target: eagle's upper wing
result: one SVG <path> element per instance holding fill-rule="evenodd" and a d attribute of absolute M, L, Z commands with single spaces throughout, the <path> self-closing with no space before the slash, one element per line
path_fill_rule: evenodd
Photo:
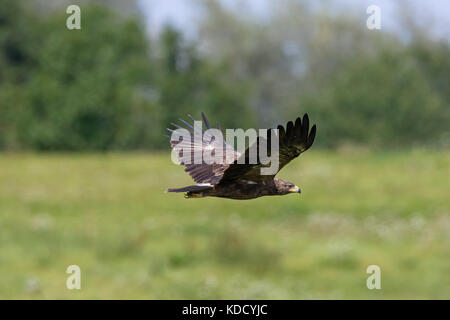
<path fill-rule="evenodd" d="M 180 140 L 176 130 L 174 130 L 167 128 L 168 131 L 172 132 L 172 137 L 169 137 L 172 149 L 177 146 L 186 150 L 190 150 L 189 159 L 191 160 L 189 164 L 185 164 L 181 160 L 180 164 L 186 166 L 185 170 L 193 179 L 197 183 L 214 185 L 220 182 L 224 172 L 228 168 L 229 164 L 233 162 L 240 157 L 240 153 L 236 151 L 229 145 L 225 141 L 224 136 L 221 143 L 202 129 L 202 134 L 204 138 L 200 137 L 194 138 L 194 127 L 189 123 L 180 118 L 181 123 L 188 128 L 184 128 L 178 124 L 172 123 L 175 128 L 180 128 L 188 130 L 191 135 L 191 140 Z M 204 162 L 203 158 L 199 159 L 194 158 L 197 154 L 202 155 L 204 150 L 207 150 L 212 153 L 221 148 L 224 160 L 222 163 L 216 163 L 208 164 Z M 212 129 L 205 115 L 202 113 L 203 122 L 207 129 Z M 187 115 L 193 123 L 195 120 L 191 115 Z M 221 132 L 222 132 L 218 123 L 216 128 Z M 178 159 L 180 160 L 182 155 L 178 153 Z"/>
<path fill-rule="evenodd" d="M 267 149 L 270 156 L 271 142 L 270 130 L 267 131 L 267 137 L 259 137 L 255 143 L 258 151 L 257 164 L 249 164 L 249 155 L 250 149 L 255 148 L 255 145 L 250 146 L 241 157 L 245 157 L 245 162 L 240 159 L 236 160 L 227 167 L 221 181 L 230 181 L 238 179 L 246 179 L 254 181 L 259 181 L 273 178 L 275 174 L 279 172 L 286 164 L 310 148 L 314 141 L 316 130 L 316 125 L 311 126 L 313 127 L 309 131 L 309 119 L 307 114 L 305 114 L 302 121 L 299 116 L 295 122 L 289 121 L 285 128 L 280 125 L 277 127 L 278 131 L 277 137 L 279 142 L 279 167 L 277 172 L 273 175 L 261 175 L 261 167 L 270 167 L 270 163 L 264 166 L 259 159 L 259 147 L 262 139 L 267 139 Z"/>

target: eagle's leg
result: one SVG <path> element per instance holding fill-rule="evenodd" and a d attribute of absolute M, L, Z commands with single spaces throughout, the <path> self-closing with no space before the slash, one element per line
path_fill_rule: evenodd
<path fill-rule="evenodd" d="M 203 197 L 203 193 L 201 192 L 194 192 L 190 191 L 186 193 L 185 193 L 184 197 L 187 198 L 201 198 Z"/>

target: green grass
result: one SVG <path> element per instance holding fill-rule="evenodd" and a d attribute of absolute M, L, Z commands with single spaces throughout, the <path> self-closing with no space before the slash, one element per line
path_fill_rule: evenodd
<path fill-rule="evenodd" d="M 169 154 L 42 155 L 24 154 L 0 154 L 0 298 L 55 298 L 59 299 L 102 298 L 168 299 L 173 298 L 213 299 L 234 298 L 238 299 L 381 298 L 450 298 L 450 254 L 449 153 L 417 151 L 401 153 L 333 152 L 309 151 L 283 170 L 279 176 L 300 185 L 303 193 L 245 201 L 218 199 L 184 199 L 182 195 L 164 193 L 165 188 L 184 186 L 193 183 L 181 168 L 171 163 Z M 80 265 L 82 274 L 82 290 L 66 290 L 66 267 L 72 264 Z M 372 263 L 381 267 L 381 290 L 366 289 L 366 267 Z"/>

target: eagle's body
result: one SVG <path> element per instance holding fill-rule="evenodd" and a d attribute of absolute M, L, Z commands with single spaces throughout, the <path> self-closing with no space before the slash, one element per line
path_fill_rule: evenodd
<path fill-rule="evenodd" d="M 265 181 L 258 182 L 240 179 L 230 182 L 220 183 L 211 187 L 205 186 L 205 190 L 191 191 L 187 191 L 186 197 L 191 198 L 211 196 L 240 200 L 254 199 L 263 196 L 286 194 L 282 188 L 278 188 L 277 185 L 286 184 L 290 183 L 277 178 Z"/>
<path fill-rule="evenodd" d="M 293 121 L 287 122 L 286 129 L 282 126 L 278 126 L 278 135 L 279 151 L 278 155 L 279 163 L 278 171 L 273 175 L 261 175 L 261 168 L 270 166 L 270 163 L 263 165 L 258 157 L 256 164 L 250 164 L 249 157 L 249 149 L 256 146 L 259 151 L 260 138 L 254 143 L 257 145 L 249 147 L 242 155 L 225 143 L 221 146 L 212 138 L 209 143 L 203 141 L 200 145 L 191 141 L 184 141 L 171 138 L 171 147 L 175 146 L 179 143 L 185 143 L 189 148 L 192 158 L 196 148 L 203 150 L 216 150 L 223 147 L 223 155 L 228 154 L 227 159 L 233 159 L 229 162 L 209 164 L 205 163 L 197 164 L 186 164 L 185 170 L 199 184 L 177 189 L 168 189 L 168 192 L 186 192 L 185 198 L 217 197 L 242 200 L 272 195 L 284 195 L 290 193 L 300 193 L 300 188 L 290 182 L 274 177 L 279 170 L 310 147 L 314 140 L 316 129 L 315 124 L 309 131 L 309 119 L 305 113 L 303 121 L 298 117 L 294 125 Z M 181 120 L 190 130 L 192 134 L 194 128 L 187 122 Z M 210 125 L 202 112 L 203 121 L 209 130 Z M 271 140 L 269 132 L 265 142 L 270 147 Z M 183 127 L 174 124 L 178 129 Z M 191 120 L 195 120 L 190 116 Z"/>

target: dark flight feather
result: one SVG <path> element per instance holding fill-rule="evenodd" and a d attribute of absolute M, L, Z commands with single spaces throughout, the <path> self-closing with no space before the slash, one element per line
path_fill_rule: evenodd
<path fill-rule="evenodd" d="M 294 124 L 290 121 L 286 124 L 286 129 L 281 125 L 277 125 L 279 144 L 279 168 L 277 173 L 287 164 L 292 160 L 310 148 L 314 141 L 316 130 L 315 124 L 309 133 L 309 119 L 307 114 L 305 114 L 302 121 L 298 117 Z M 255 146 L 250 146 L 241 157 L 245 157 L 245 164 L 239 164 L 237 160 L 227 168 L 221 181 L 231 181 L 240 178 L 255 181 L 268 180 L 273 179 L 274 175 L 260 175 L 260 169 L 264 166 L 269 167 L 270 165 L 264 165 L 258 161 L 258 164 L 249 164 L 249 149 Z M 259 151 L 260 137 L 258 137 L 257 142 Z"/>

